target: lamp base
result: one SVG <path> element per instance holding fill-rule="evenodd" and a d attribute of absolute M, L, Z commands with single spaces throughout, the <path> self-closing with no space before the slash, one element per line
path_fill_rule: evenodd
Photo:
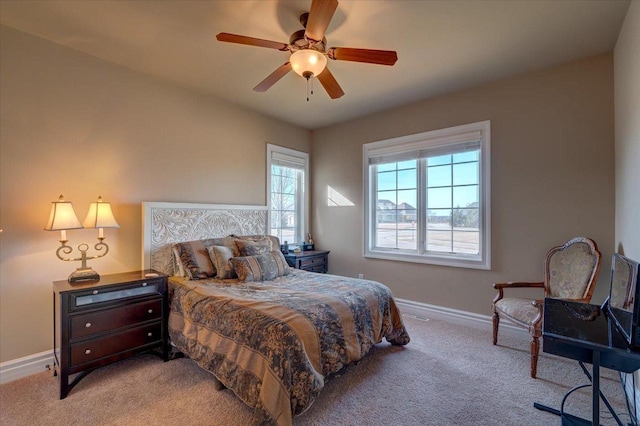
<path fill-rule="evenodd" d="M 100 278 L 99 274 L 92 269 L 93 268 L 87 267 L 89 268 L 77 268 L 74 272 L 69 275 L 68 280 L 69 283 L 74 283 L 90 281 L 98 281 Z"/>

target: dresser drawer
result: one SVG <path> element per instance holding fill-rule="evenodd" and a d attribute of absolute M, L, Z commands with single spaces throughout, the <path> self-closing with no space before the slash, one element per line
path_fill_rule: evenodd
<path fill-rule="evenodd" d="M 162 325 L 159 320 L 158 322 L 117 333 L 100 338 L 72 344 L 70 348 L 70 368 L 125 351 L 153 343 L 161 343 L 162 339 Z"/>
<path fill-rule="evenodd" d="M 325 260 L 324 256 L 316 256 L 314 257 L 310 257 L 302 259 L 299 262 L 299 268 L 302 269 L 308 270 L 319 267 L 324 268 Z"/>
<path fill-rule="evenodd" d="M 74 340 L 83 337 L 107 331 L 113 330 L 142 322 L 161 318 L 163 301 L 160 297 L 155 299 L 100 311 L 72 316 L 70 322 L 70 340 Z"/>
<path fill-rule="evenodd" d="M 149 296 L 155 294 L 161 296 L 166 292 L 164 279 L 152 279 L 129 283 L 122 285 L 107 286 L 96 288 L 91 288 L 76 292 L 70 293 L 70 311 L 76 311 L 92 309 L 110 304 L 117 304 L 131 298 Z"/>
<path fill-rule="evenodd" d="M 319 265 L 301 268 L 300 269 L 311 272 L 324 273 L 325 273 L 325 268 L 324 264 L 320 265 Z"/>

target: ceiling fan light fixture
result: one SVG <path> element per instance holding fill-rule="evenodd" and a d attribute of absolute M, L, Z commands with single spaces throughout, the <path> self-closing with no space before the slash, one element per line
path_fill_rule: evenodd
<path fill-rule="evenodd" d="M 327 57 L 322 53 L 312 49 L 302 49 L 293 52 L 290 58 L 290 62 L 293 70 L 298 74 L 308 79 L 312 76 L 317 77 L 325 68 L 327 64 Z"/>

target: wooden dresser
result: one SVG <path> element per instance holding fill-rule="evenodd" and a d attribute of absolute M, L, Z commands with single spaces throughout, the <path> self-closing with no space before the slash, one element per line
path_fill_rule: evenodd
<path fill-rule="evenodd" d="M 284 256 L 290 266 L 295 268 L 313 272 L 326 273 L 328 270 L 328 257 L 329 251 L 309 250 L 311 251 L 304 251 L 297 253 L 290 252 Z"/>
<path fill-rule="evenodd" d="M 71 284 L 66 281 L 57 281 L 53 282 L 54 298 L 54 366 L 56 375 L 58 365 L 60 370 L 60 399 L 65 398 L 74 386 L 87 374 L 97 368 L 135 355 L 143 352 L 156 351 L 165 361 L 169 359 L 169 352 L 167 328 L 168 309 L 167 288 L 167 276 L 151 270 L 146 270 L 101 276 L 99 281 Z M 75 375 L 69 382 L 71 375 Z"/>

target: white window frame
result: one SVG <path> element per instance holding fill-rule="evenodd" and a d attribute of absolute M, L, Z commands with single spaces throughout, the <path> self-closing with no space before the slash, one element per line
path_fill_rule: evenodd
<path fill-rule="evenodd" d="M 365 144 L 363 146 L 364 218 L 364 257 L 456 267 L 491 270 L 491 199 L 490 134 L 490 121 L 483 121 Z M 479 167 L 479 199 L 480 203 L 479 218 L 479 255 L 472 255 L 426 252 L 424 240 L 426 233 L 426 200 L 425 193 L 426 179 L 423 172 L 418 169 L 417 214 L 418 250 L 410 251 L 406 250 L 374 247 L 376 226 L 375 220 L 377 183 L 370 164 L 373 158 L 385 157 L 392 158 L 401 158 L 421 150 L 442 149 L 446 151 L 447 147 L 467 141 L 471 142 L 480 140 Z"/>
<path fill-rule="evenodd" d="M 303 175 L 302 194 L 298 194 L 297 204 L 301 206 L 301 211 L 297 211 L 296 223 L 300 225 L 296 229 L 296 238 L 300 241 L 288 241 L 289 244 L 299 244 L 306 240 L 305 236 L 308 234 L 309 212 L 309 154 L 304 152 L 271 144 L 267 144 L 267 169 L 266 188 L 268 212 L 267 217 L 267 231 L 271 233 L 271 219 L 272 205 L 271 200 L 272 160 L 279 159 L 293 164 L 302 165 Z M 281 240 L 281 245 L 285 242 Z"/>

